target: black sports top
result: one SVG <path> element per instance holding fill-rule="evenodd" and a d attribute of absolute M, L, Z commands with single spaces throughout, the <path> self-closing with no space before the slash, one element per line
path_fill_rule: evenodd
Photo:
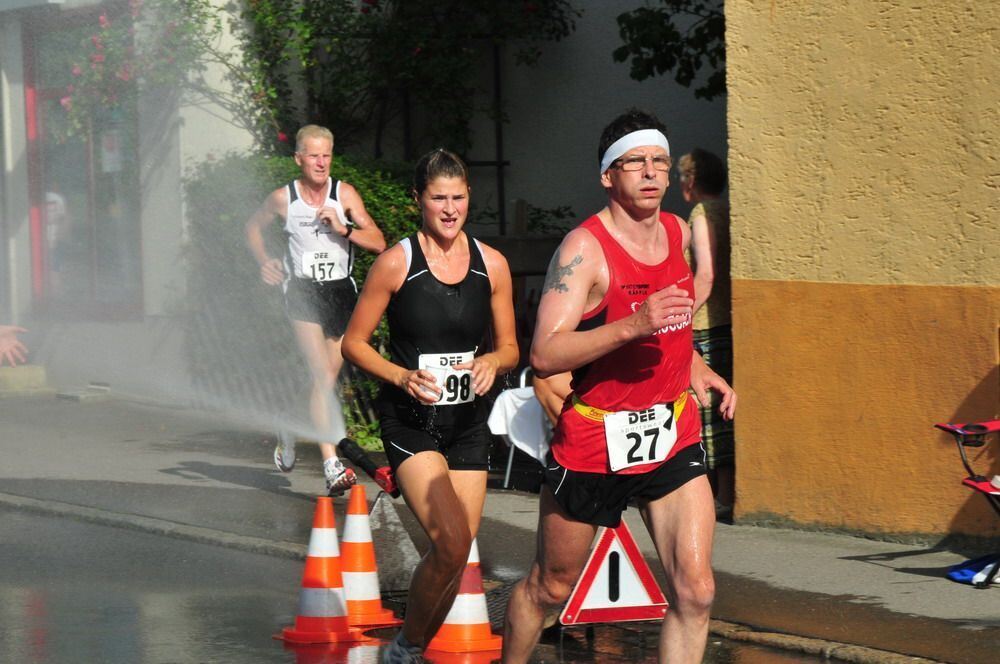
<path fill-rule="evenodd" d="M 421 355 L 426 363 L 430 355 L 444 363 L 450 359 L 453 364 L 459 354 L 481 354 L 485 352 L 492 321 L 490 281 L 479 244 L 469 237 L 469 268 L 463 279 L 455 284 L 444 284 L 431 273 L 417 237 L 413 235 L 400 241 L 407 258 L 408 267 L 405 282 L 391 298 L 387 308 L 390 356 L 392 361 L 408 369 L 427 368 L 420 366 Z M 469 378 L 462 381 L 451 375 L 449 386 L 453 397 L 462 392 L 462 403 L 434 406 L 424 405 L 395 386 L 386 384 L 382 389 L 382 399 L 392 402 L 399 418 L 425 423 L 432 418 L 435 424 L 444 426 L 465 425 L 487 414 L 486 402 L 470 394 Z"/>

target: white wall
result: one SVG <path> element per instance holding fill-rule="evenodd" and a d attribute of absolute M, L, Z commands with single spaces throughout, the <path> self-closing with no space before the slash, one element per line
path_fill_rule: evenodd
<path fill-rule="evenodd" d="M 179 120 L 180 161 L 185 170 L 209 156 L 219 156 L 230 151 L 242 151 L 250 148 L 252 144 L 252 136 L 243 129 L 228 111 L 215 104 L 209 103 L 202 99 L 192 99 L 187 101 L 180 109 Z M 229 96 L 230 84 L 224 79 L 224 70 L 220 65 L 208 69 L 204 75 L 206 83 L 224 96 Z M 223 52 L 234 51 L 238 45 L 229 28 L 229 21 L 224 19 L 224 33 L 216 47 Z M 225 5 L 227 0 L 214 0 L 219 5 Z"/>
<path fill-rule="evenodd" d="M 142 148 L 143 232 L 144 309 L 147 315 L 168 315 L 179 299 L 185 297 L 183 246 L 186 239 L 186 224 L 183 194 L 184 178 L 192 168 L 205 160 L 233 151 L 244 151 L 252 146 L 252 136 L 236 122 L 227 110 L 202 98 L 181 97 L 176 92 L 160 91 L 144 98 L 141 119 Z M 205 82 L 224 97 L 229 95 L 230 88 L 221 66 L 212 66 L 204 74 Z M 223 51 L 235 48 L 236 44 L 228 27 L 228 21 L 224 21 L 225 33 L 217 47 Z"/>
<path fill-rule="evenodd" d="M 30 307 L 31 287 L 31 266 L 30 235 L 23 72 L 23 43 L 20 23 L 9 19 L 9 15 L 0 14 L 0 129 L 3 133 L 3 154 L 0 160 L 3 176 L 0 180 L 3 190 L 0 194 L 0 221 L 5 231 L 0 235 L 5 241 L 3 259 L 0 264 L 4 268 L 2 285 L 4 292 L 5 311 L 0 311 L 0 322 L 22 323 Z"/>

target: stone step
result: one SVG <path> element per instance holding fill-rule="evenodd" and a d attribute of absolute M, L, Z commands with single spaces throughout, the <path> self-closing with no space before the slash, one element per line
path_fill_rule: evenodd
<path fill-rule="evenodd" d="M 0 367 L 0 397 L 48 395 L 54 394 L 54 390 L 48 386 L 45 367 L 41 365 L 25 364 L 14 367 Z"/>

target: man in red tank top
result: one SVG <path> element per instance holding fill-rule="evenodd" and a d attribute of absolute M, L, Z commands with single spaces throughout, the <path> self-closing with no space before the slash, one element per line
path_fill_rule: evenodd
<path fill-rule="evenodd" d="M 693 278 L 684 257 L 691 231 L 680 218 L 660 211 L 671 164 L 664 126 L 652 115 L 632 109 L 615 119 L 603 132 L 599 147 L 600 179 L 609 196 L 608 205 L 568 234 L 551 261 L 542 295 L 531 352 L 531 364 L 540 376 L 573 371 L 572 393 L 565 402 L 553 436 L 540 501 L 538 552 L 527 578 L 514 587 L 507 609 L 503 657 L 504 663 L 526 662 L 540 635 L 546 611 L 565 603 L 586 561 L 598 525 L 616 527 L 629 500 L 636 500 L 666 573 L 669 607 L 660 634 L 659 661 L 700 663 L 705 647 L 715 584 L 710 566 L 715 514 L 700 436 L 700 417 L 687 389 L 703 404 L 709 403 L 709 389 L 721 392 L 721 415 L 731 420 L 736 406 L 736 393 L 692 351 Z"/>

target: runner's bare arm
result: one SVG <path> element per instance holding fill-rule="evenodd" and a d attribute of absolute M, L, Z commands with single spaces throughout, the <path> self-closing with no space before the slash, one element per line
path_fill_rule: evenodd
<path fill-rule="evenodd" d="M 682 218 L 676 215 L 673 215 L 677 223 L 681 233 L 681 242 L 683 251 L 687 251 L 692 241 L 692 230 Z"/>
<path fill-rule="evenodd" d="M 263 234 L 263 230 L 278 218 L 283 216 L 288 205 L 287 190 L 283 187 L 271 193 L 245 224 L 245 232 L 247 244 L 253 256 L 260 267 L 260 275 L 262 280 L 269 285 L 278 285 L 283 281 L 285 274 L 280 258 L 273 258 L 268 255 Z"/>
<path fill-rule="evenodd" d="M 502 254 L 493 248 L 480 244 L 492 286 L 491 305 L 494 349 L 490 352 L 476 357 L 471 364 L 455 366 L 456 368 L 471 369 L 473 377 L 473 389 L 477 395 L 481 396 L 487 393 L 492 386 L 497 375 L 506 373 L 517 366 L 519 358 L 512 294 L 512 281 L 509 266 Z"/>
<path fill-rule="evenodd" d="M 585 331 L 576 331 L 584 313 L 598 306 L 606 291 L 608 282 L 606 260 L 598 242 L 587 230 L 577 228 L 569 233 L 554 255 L 547 274 L 539 307 L 531 351 L 531 363 L 537 374 L 543 377 L 580 367 L 639 337 L 647 336 L 676 319 L 690 314 L 692 301 L 682 289 L 672 286 L 653 293 L 631 316 Z"/>
<path fill-rule="evenodd" d="M 434 403 L 441 392 L 432 374 L 424 371 L 409 370 L 386 359 L 371 345 L 371 337 L 386 311 L 392 294 L 399 289 L 405 277 L 406 267 L 405 255 L 402 247 L 398 245 L 378 256 L 370 269 L 342 340 L 342 352 L 344 357 L 375 378 L 398 387 L 419 400 L 429 404 Z M 422 387 L 432 391 L 429 395 Z"/>
<path fill-rule="evenodd" d="M 532 377 L 532 385 L 536 397 L 540 403 L 545 414 L 552 425 L 556 424 L 566 398 L 571 391 L 571 373 L 565 372 L 542 378 L 536 375 Z"/>
<path fill-rule="evenodd" d="M 711 402 L 709 392 L 710 388 L 719 391 L 722 396 L 719 411 L 725 420 L 732 420 L 734 416 L 737 402 L 737 395 L 730 385 L 720 376 L 707 365 L 699 353 L 693 350 L 691 372 L 691 387 L 699 403 L 703 406 L 709 406 Z"/>
<path fill-rule="evenodd" d="M 354 229 L 349 236 L 349 240 L 362 248 L 372 252 L 380 254 L 386 249 L 386 243 L 383 234 L 376 223 L 367 211 L 361 197 L 353 186 L 343 181 L 340 187 L 340 198 L 346 215 L 353 223 Z M 345 228 L 341 233 L 347 233 Z"/>
<path fill-rule="evenodd" d="M 716 245 L 715 233 L 704 214 L 698 214 L 692 218 L 691 236 L 693 249 L 692 253 L 695 265 L 694 284 L 695 293 L 694 310 L 697 311 L 709 298 L 714 280 Z"/>

